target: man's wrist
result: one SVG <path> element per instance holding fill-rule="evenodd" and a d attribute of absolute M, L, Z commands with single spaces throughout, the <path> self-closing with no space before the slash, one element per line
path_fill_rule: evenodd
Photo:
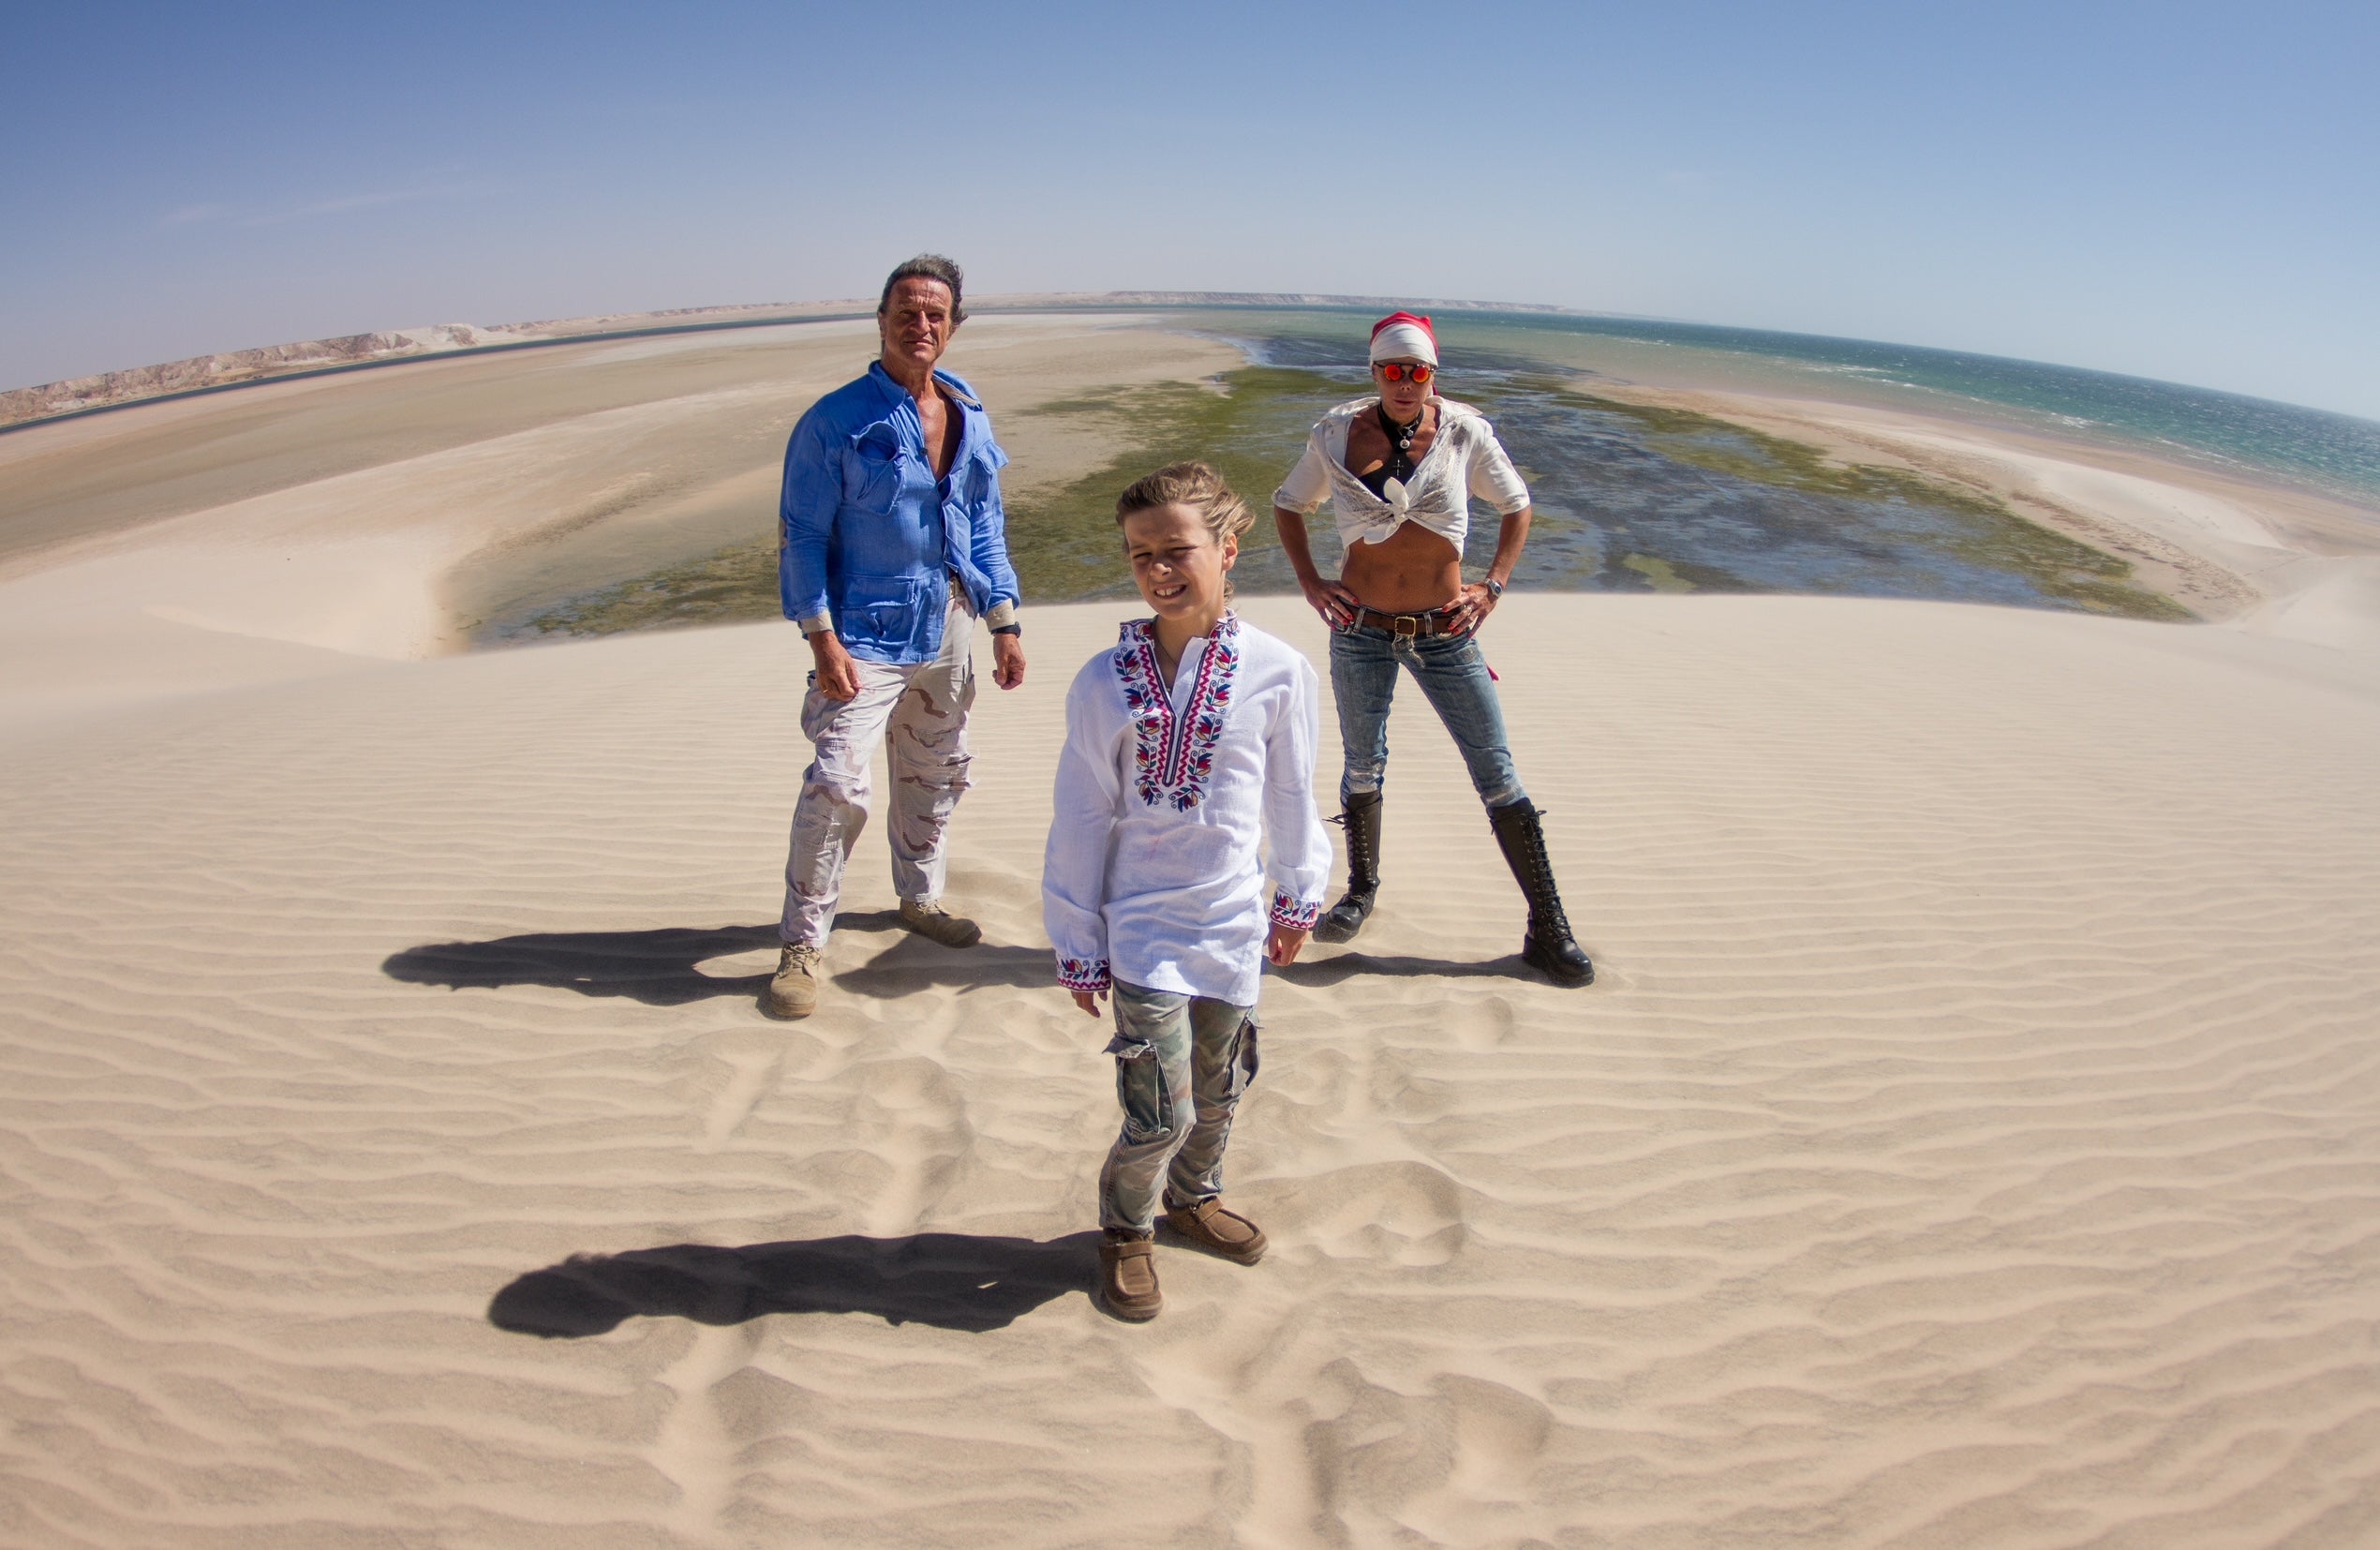
<path fill-rule="evenodd" d="M 1022 630 L 1021 623 L 1012 619 L 1008 622 L 991 627 L 990 633 L 996 636 L 1007 636 L 1020 640 Z"/>

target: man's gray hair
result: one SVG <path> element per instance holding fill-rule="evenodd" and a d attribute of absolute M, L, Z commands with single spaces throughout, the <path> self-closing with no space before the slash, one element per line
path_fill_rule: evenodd
<path fill-rule="evenodd" d="M 962 304 L 962 272 L 959 264 L 945 256 L 928 253 L 915 256 L 896 267 L 885 281 L 880 299 L 879 316 L 886 312 L 893 289 L 904 278 L 924 278 L 941 282 L 949 289 L 952 299 L 952 324 L 962 322 L 966 316 Z"/>

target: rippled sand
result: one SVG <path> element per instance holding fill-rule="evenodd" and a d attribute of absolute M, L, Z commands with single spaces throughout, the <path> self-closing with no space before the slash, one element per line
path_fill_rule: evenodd
<path fill-rule="evenodd" d="M 10 1185 L 0 1217 L 0 1539 L 25 1544 L 1386 1543 L 2365 1545 L 2380 1528 L 2378 941 L 2379 680 L 2355 659 L 2225 632 L 1939 605 L 1765 599 L 1513 599 L 1497 619 L 1492 655 L 1599 985 L 1563 992 L 1518 967 L 1519 902 L 1435 725 L 1401 708 L 1381 912 L 1355 950 L 1324 949 L 1267 987 L 1265 1064 L 1232 1154 L 1231 1192 L 1276 1243 L 1256 1270 L 1168 1250 L 1163 1318 L 1122 1327 L 1090 1304 L 1093 1171 L 1115 1116 L 1101 1035 L 1051 988 L 1036 916 L 1038 854 L 1066 670 L 1111 636 L 1115 609 L 1041 610 L 1031 682 L 981 707 L 977 789 L 961 808 L 952 900 L 984 919 L 986 946 L 954 954 L 897 932 L 879 837 L 863 838 L 826 1006 L 796 1026 L 756 1016 L 799 745 L 793 637 L 766 625 L 346 670 L 32 728 L 0 751 L 0 1160 Z M 1289 604 L 1256 602 L 1251 616 L 1317 652 L 1320 632 Z"/>
<path fill-rule="evenodd" d="M 984 921 L 985 946 L 951 953 L 898 931 L 880 835 L 863 837 L 821 1013 L 792 1026 L 758 1017 L 797 773 L 801 645 L 772 624 L 437 657 L 461 566 L 500 542 L 535 548 L 684 435 L 745 440 L 853 347 L 826 333 L 767 343 L 787 383 L 689 348 L 584 346 L 587 371 L 484 388 L 518 412 L 484 436 L 434 393 L 377 427 L 352 410 L 452 362 L 103 416 L 0 440 L 1 469 L 90 503 L 74 542 L 16 551 L 0 583 L 0 1543 L 29 1546 L 1540 1543 L 1584 1546 L 2342 1546 L 2380 1543 L 2380 654 L 2362 569 L 2221 629 L 1942 604 L 1780 598 L 1513 595 L 1486 637 L 1597 986 L 1559 991 L 1518 965 L 1522 909 L 1445 737 L 1409 691 L 1397 715 L 1381 911 L 1352 950 L 1323 947 L 1267 985 L 1263 1069 L 1233 1147 L 1229 1189 L 1276 1245 L 1253 1271 L 1167 1248 L 1163 1318 L 1126 1328 L 1091 1305 L 1094 1170 L 1117 1119 L 1103 1034 L 1052 987 L 1036 887 L 1064 684 L 1121 610 L 1035 609 L 1028 685 L 979 706 L 977 784 L 959 812 L 950 902 Z M 1001 401 L 1207 370 L 1212 342 L 1010 322 L 974 337 Z M 1014 417 L 1043 478 L 1106 455 L 1073 422 Z M 350 425 L 319 469 L 272 398 Z M 1322 632 L 1293 602 L 1244 609 L 1320 660 Z"/>

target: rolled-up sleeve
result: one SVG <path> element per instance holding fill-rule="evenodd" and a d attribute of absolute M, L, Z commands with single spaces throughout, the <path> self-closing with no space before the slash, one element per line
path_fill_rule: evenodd
<path fill-rule="evenodd" d="M 1330 876 L 1332 850 L 1314 801 L 1313 784 L 1319 733 L 1317 676 L 1301 656 L 1267 732 L 1264 810 L 1269 855 L 1268 876 L 1273 887 L 1271 917 L 1275 924 L 1309 931 L 1318 918 Z"/>
<path fill-rule="evenodd" d="M 1526 486 L 1489 424 L 1483 420 L 1477 425 L 1477 440 L 1468 462 L 1467 488 L 1470 495 L 1489 504 L 1500 516 L 1509 516 L 1531 505 Z"/>
<path fill-rule="evenodd" d="M 1319 428 L 1310 435 L 1302 455 L 1272 497 L 1274 507 L 1308 516 L 1322 505 L 1331 490 L 1328 455 L 1322 447 Z"/>
<path fill-rule="evenodd" d="M 1106 673 L 1105 658 L 1096 658 L 1078 676 L 1067 695 L 1066 738 L 1060 753 L 1053 788 L 1053 819 L 1046 845 L 1043 887 L 1045 929 L 1052 945 L 1060 984 L 1072 991 L 1106 991 L 1112 979 L 1104 907 L 1108 853 L 1122 781 L 1118 760 L 1122 719 L 1102 714 L 1100 676 Z"/>
<path fill-rule="evenodd" d="M 826 589 L 828 544 L 842 494 L 840 439 L 830 442 L 815 409 L 799 420 L 787 445 L 781 498 L 780 564 L 781 604 L 785 618 L 800 622 L 806 633 L 832 623 Z"/>

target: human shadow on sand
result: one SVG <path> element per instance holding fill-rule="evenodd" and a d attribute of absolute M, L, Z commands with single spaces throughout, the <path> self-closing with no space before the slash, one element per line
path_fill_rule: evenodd
<path fill-rule="evenodd" d="M 938 986 L 958 987 L 1006 986 L 1034 990 L 1056 989 L 1054 959 L 1049 949 L 984 944 L 962 949 L 945 948 L 912 936 L 882 951 L 863 964 L 830 971 L 834 989 L 877 999 L 894 999 Z"/>
<path fill-rule="evenodd" d="M 768 973 L 712 976 L 697 966 L 707 961 L 779 946 L 778 927 L 773 924 L 712 928 L 662 928 L 641 931 L 528 933 L 488 940 L 416 946 L 389 956 L 381 971 L 397 981 L 458 989 L 528 985 L 550 986 L 599 997 L 625 997 L 654 1006 L 675 1006 L 720 996 L 755 997 L 768 979 Z"/>
<path fill-rule="evenodd" d="M 394 953 L 381 963 L 382 973 L 401 982 L 457 989 L 530 985 L 554 987 L 594 997 L 624 997 L 653 1006 L 677 1006 L 717 997 L 755 998 L 768 981 L 770 969 L 737 975 L 707 974 L 699 965 L 713 960 L 778 946 L 778 927 L 770 924 L 709 928 L 660 928 L 639 931 L 527 933 L 481 941 L 423 945 Z M 838 932 L 888 932 L 898 939 L 864 963 L 830 972 L 837 990 L 875 999 L 894 999 L 939 986 L 1044 989 L 1053 985 L 1052 961 L 1047 949 L 987 944 L 965 949 L 947 949 L 904 931 L 894 910 L 844 914 L 836 920 Z M 1274 973 L 1289 983 L 1328 989 L 1359 976 L 1536 978 L 1516 955 L 1478 962 L 1356 952 L 1303 961 Z"/>
<path fill-rule="evenodd" d="M 773 923 L 709 928 L 660 928 L 637 931 L 527 933 L 486 940 L 418 946 L 393 954 L 382 962 L 382 972 L 397 981 L 454 989 L 536 985 L 570 990 L 588 996 L 630 998 L 650 1006 L 676 1006 L 715 997 L 755 997 L 769 979 L 770 970 L 739 975 L 707 975 L 698 966 L 711 960 L 779 946 L 779 928 Z M 838 930 L 862 931 L 899 931 L 897 911 L 847 913 L 838 918 Z"/>
<path fill-rule="evenodd" d="M 914 937 L 904 937 L 862 964 L 831 972 L 834 989 L 876 999 L 895 999 L 943 985 L 964 989 L 1000 985 L 1037 991 L 1056 989 L 1052 956 L 1047 948 L 985 945 L 959 951 L 941 947 Z M 1267 966 L 1264 972 L 1296 985 L 1328 988 L 1359 976 L 1509 977 L 1534 980 L 1542 978 L 1515 954 L 1477 963 L 1421 957 L 1352 952 L 1302 961 L 1284 969 Z"/>
<path fill-rule="evenodd" d="M 849 1236 L 731 1247 L 682 1244 L 607 1256 L 574 1256 L 558 1265 L 526 1274 L 498 1292 L 487 1310 L 490 1322 L 506 1331 L 549 1338 L 577 1338 L 607 1333 L 632 1317 L 681 1318 L 714 1325 L 730 1325 L 773 1314 L 856 1313 L 876 1316 L 894 1325 L 915 1322 L 976 1334 L 1000 1329 L 1047 1303 L 1096 1285 L 1098 1233 L 1085 1230 L 1050 1241 L 936 1232 L 889 1239 Z"/>
<path fill-rule="evenodd" d="M 1266 973 L 1292 984 L 1314 988 L 1330 988 L 1360 976 L 1414 977 L 1418 976 L 1541 979 L 1517 954 L 1481 961 L 1464 961 L 1400 955 L 1376 955 L 1354 950 L 1325 957 L 1303 959 L 1285 968 L 1267 965 Z"/>

